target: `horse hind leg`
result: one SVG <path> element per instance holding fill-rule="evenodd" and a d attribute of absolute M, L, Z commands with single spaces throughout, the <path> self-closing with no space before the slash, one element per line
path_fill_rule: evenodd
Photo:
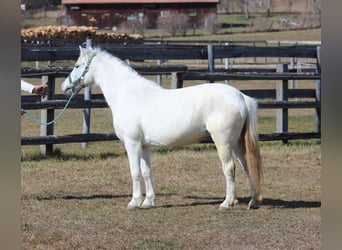
<path fill-rule="evenodd" d="M 252 209 L 259 208 L 259 205 L 257 201 L 257 196 L 258 196 L 252 180 L 248 169 L 246 160 L 244 154 L 245 156 L 245 148 L 242 139 L 239 139 L 236 149 L 234 152 L 235 157 L 237 161 L 238 161 L 245 173 L 247 177 L 251 192 L 251 198 L 248 204 L 247 209 Z"/>
<path fill-rule="evenodd" d="M 211 135 L 215 143 L 217 150 L 222 166 L 226 181 L 226 196 L 224 201 L 220 204 L 219 208 L 220 210 L 227 209 L 237 204 L 238 202 L 236 198 L 235 197 L 235 166 L 232 155 L 232 148 L 230 144 L 226 140 L 222 141 L 218 138 L 222 138 L 221 137 L 217 137 L 213 134 Z"/>

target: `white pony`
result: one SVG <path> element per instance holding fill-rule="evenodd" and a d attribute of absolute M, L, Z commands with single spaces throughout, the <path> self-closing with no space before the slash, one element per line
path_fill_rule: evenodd
<path fill-rule="evenodd" d="M 155 194 L 152 183 L 152 172 L 150 164 L 150 145 L 177 146 L 198 142 L 202 138 L 210 134 L 216 146 L 226 180 L 226 196 L 224 200 L 219 209 L 226 209 L 237 203 L 235 195 L 235 166 L 234 162 L 238 162 L 243 168 L 248 178 L 251 190 L 251 199 L 248 205 L 248 209 L 258 207 L 258 202 L 262 201 L 261 188 L 262 171 L 257 129 L 257 102 L 252 98 L 245 95 L 235 88 L 224 84 L 205 84 L 179 89 L 164 89 L 157 84 L 143 77 L 118 58 L 100 49 L 85 49 L 80 46 L 80 55 L 70 75 L 62 84 L 62 92 L 69 94 L 79 90 L 83 87 L 94 83 L 100 87 L 108 104 L 112 111 L 115 133 L 123 142 L 128 155 L 133 187 L 132 198 L 128 205 L 128 209 L 139 207 L 148 208 L 154 205 Z M 142 203 L 141 176 L 144 180 L 146 189 L 146 198 Z"/>

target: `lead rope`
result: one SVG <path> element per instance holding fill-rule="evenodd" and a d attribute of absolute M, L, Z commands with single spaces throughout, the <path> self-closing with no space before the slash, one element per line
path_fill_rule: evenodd
<path fill-rule="evenodd" d="M 48 122 L 43 122 L 31 114 L 25 111 L 25 113 L 31 121 L 41 125 L 45 125 L 47 126 L 52 124 L 56 122 L 62 115 L 65 111 L 69 105 L 72 99 L 83 87 L 82 85 L 80 88 L 79 88 L 74 92 L 72 92 L 72 93 L 63 109 L 58 113 L 54 119 Z"/>
<path fill-rule="evenodd" d="M 26 114 L 30 120 L 38 124 L 47 126 L 52 124 L 56 122 L 62 115 L 70 104 L 72 98 L 77 94 L 86 86 L 82 84 L 74 91 L 72 91 L 72 93 L 63 109 L 58 113 L 54 119 L 48 122 L 43 122 L 35 117 L 31 114 L 26 112 L 26 110 L 24 114 Z M 68 77 L 69 82 L 73 85 L 75 85 L 81 82 L 86 73 L 88 72 L 90 64 L 95 56 L 97 54 L 92 54 L 94 55 L 91 55 L 87 62 L 87 64 L 81 76 L 77 79 L 73 81 L 72 80 L 70 74 Z"/>

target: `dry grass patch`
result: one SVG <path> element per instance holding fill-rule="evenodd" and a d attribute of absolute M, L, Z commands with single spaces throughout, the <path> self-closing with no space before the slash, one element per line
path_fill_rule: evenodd
<path fill-rule="evenodd" d="M 297 144 L 283 145 L 279 143 L 262 143 L 262 153 L 264 164 L 264 203 L 258 210 L 246 211 L 249 194 L 246 178 L 241 169 L 237 167 L 237 196 L 240 202 L 236 207 L 225 212 L 219 212 L 218 207 L 225 197 L 225 186 L 223 174 L 213 145 L 198 145 L 175 150 L 165 148 L 153 150 L 152 160 L 155 190 L 157 195 L 155 208 L 144 210 L 127 210 L 126 206 L 130 199 L 131 191 L 131 182 L 127 159 L 124 152 L 120 146 L 110 148 L 106 146 L 101 148 L 97 143 L 90 144 L 84 152 L 76 154 L 78 146 L 65 148 L 61 145 L 56 157 L 47 159 L 28 153 L 22 160 L 22 249 L 276 249 L 320 249 L 320 202 L 321 198 L 320 179 L 321 164 L 319 143 L 312 142 L 308 144 Z"/>

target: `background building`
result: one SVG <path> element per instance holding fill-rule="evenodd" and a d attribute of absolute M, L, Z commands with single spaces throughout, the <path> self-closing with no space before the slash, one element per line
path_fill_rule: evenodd
<path fill-rule="evenodd" d="M 194 26 L 197 27 L 204 24 L 203 23 L 206 17 L 217 13 L 217 6 L 221 0 L 191 0 L 187 1 L 179 0 L 101 0 L 63 0 L 61 2 L 66 14 L 70 16 L 74 25 L 82 25 L 93 26 L 101 28 L 109 28 L 118 27 L 121 25 L 129 25 L 137 22 L 144 25 L 147 28 L 152 28 L 156 27 L 158 18 L 172 15 L 176 13 L 185 15 L 190 26 Z"/>

